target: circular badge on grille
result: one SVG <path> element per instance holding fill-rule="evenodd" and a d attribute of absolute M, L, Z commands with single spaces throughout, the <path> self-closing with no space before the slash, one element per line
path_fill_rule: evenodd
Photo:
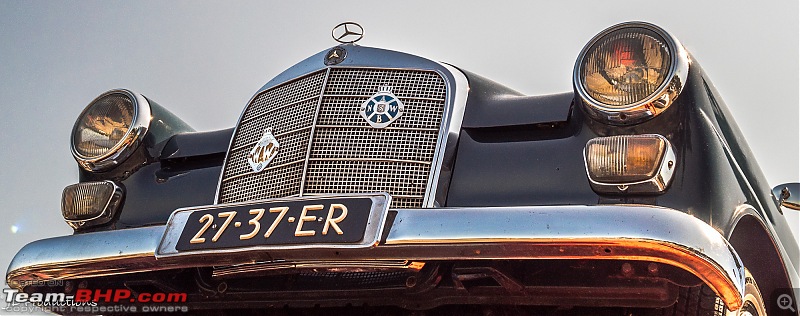
<path fill-rule="evenodd" d="M 363 103 L 359 114 L 367 121 L 369 125 L 375 128 L 382 128 L 386 127 L 399 118 L 404 113 L 404 105 L 391 91 L 393 87 L 387 86 L 381 86 L 378 92 Z"/>
<path fill-rule="evenodd" d="M 335 65 L 341 63 L 346 58 L 347 52 L 344 48 L 338 46 L 331 49 L 326 53 L 324 61 L 324 65 Z"/>

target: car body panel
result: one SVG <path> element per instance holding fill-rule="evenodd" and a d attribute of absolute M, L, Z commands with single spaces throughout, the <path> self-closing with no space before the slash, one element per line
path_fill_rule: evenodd
<path fill-rule="evenodd" d="M 459 282 L 473 278 L 494 278 L 502 289 L 524 293 L 526 287 L 494 267 L 466 267 L 466 276 L 459 274 L 463 262 L 479 265 L 499 261 L 591 261 L 598 272 L 615 264 L 665 264 L 679 272 L 666 277 L 653 272 L 637 276 L 615 270 L 601 275 L 605 282 L 654 281 L 666 291 L 653 294 L 662 298 L 650 308 L 674 299 L 674 287 L 709 286 L 732 311 L 743 305 L 746 266 L 759 281 L 763 291 L 799 286 L 800 252 L 780 208 L 726 106 L 697 61 L 690 56 L 690 67 L 679 97 L 660 115 L 639 124 L 623 126 L 605 124 L 589 117 L 579 96 L 574 92 L 529 97 L 476 74 L 410 54 L 349 44 L 343 44 L 320 52 L 287 69 L 260 88 L 248 103 L 248 107 L 263 92 L 311 73 L 346 67 L 378 69 L 411 69 L 437 72 L 446 83 L 446 104 L 422 208 L 390 209 L 379 244 L 373 247 L 349 248 L 250 249 L 209 251 L 197 256 L 158 248 L 175 238 L 164 228 L 175 209 L 215 205 L 219 200 L 222 178 L 239 124 L 230 129 L 200 133 L 179 133 L 166 139 L 146 137 L 131 157 L 116 169 L 105 172 L 80 171 L 80 181 L 113 180 L 125 191 L 124 204 L 110 224 L 76 229 L 74 235 L 33 242 L 20 251 L 8 269 L 8 284 L 23 289 L 28 281 L 55 279 L 103 281 L 105 277 L 121 275 L 156 279 L 155 271 L 184 276 L 189 270 L 202 289 L 203 277 L 224 270 L 246 275 L 260 270 L 327 269 L 363 272 L 369 268 L 396 269 L 396 262 L 413 261 L 447 263 L 454 291 L 429 299 L 414 296 L 428 307 L 441 305 L 466 288 Z M 600 136 L 659 134 L 669 141 L 676 156 L 674 176 L 665 191 L 648 194 L 597 193 L 589 183 L 584 152 L 587 142 Z M 342 291 L 346 304 L 365 302 L 363 295 Z M 346 53 L 346 58 L 330 65 L 329 52 Z M 238 303 L 220 298 L 230 307 Z M 593 291 L 580 298 L 589 301 Z M 608 307 L 607 300 L 593 303 Z M 579 263 L 576 270 L 587 269 Z"/>

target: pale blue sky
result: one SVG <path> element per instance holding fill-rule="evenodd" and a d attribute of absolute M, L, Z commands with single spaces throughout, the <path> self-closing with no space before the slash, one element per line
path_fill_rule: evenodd
<path fill-rule="evenodd" d="M 0 200 L 3 206 L 0 224 L 0 271 L 4 271 L 14 253 L 25 244 L 36 239 L 72 233 L 59 214 L 62 187 L 77 182 L 77 168 L 68 148 L 69 133 L 76 117 L 92 98 L 111 88 L 127 88 L 147 95 L 201 131 L 233 127 L 241 110 L 255 90 L 279 72 L 310 55 L 337 44 L 330 38 L 331 27 L 347 19 L 363 24 L 366 36 L 359 44 L 409 52 L 456 65 L 531 94 L 571 91 L 571 73 L 575 58 L 586 41 L 603 28 L 629 19 L 654 22 L 676 35 L 703 66 L 730 107 L 771 184 L 800 180 L 798 133 L 798 1 L 546 1 L 473 2 L 459 1 L 255 1 L 251 2 L 157 1 L 0 1 L 0 119 L 5 129 L 0 135 L 0 179 Z M 798 227 L 796 216 L 791 226 Z"/>

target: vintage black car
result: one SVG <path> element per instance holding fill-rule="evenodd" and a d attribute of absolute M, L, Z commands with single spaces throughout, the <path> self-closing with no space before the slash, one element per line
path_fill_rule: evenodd
<path fill-rule="evenodd" d="M 132 293 L 184 293 L 190 312 L 294 314 L 487 315 L 543 314 L 548 315 L 774 315 L 796 313 L 800 251 L 784 218 L 782 206 L 798 209 L 799 184 L 785 184 L 771 190 L 727 109 L 705 72 L 673 35 L 650 23 L 630 22 L 612 26 L 592 38 L 578 56 L 573 73 L 574 90 L 560 94 L 527 96 L 467 70 L 404 53 L 356 45 L 364 30 L 351 21 L 337 26 L 331 35 L 342 44 L 325 50 L 287 69 L 256 91 L 232 129 L 198 133 L 157 103 L 137 92 L 117 88 L 100 95 L 79 115 L 71 136 L 73 153 L 80 170 L 79 182 L 64 189 L 61 212 L 75 234 L 30 243 L 17 254 L 7 271 L 7 284 L 27 293 L 76 293 L 82 290 L 124 289 Z M 99 305 L 127 303 L 100 299 Z"/>

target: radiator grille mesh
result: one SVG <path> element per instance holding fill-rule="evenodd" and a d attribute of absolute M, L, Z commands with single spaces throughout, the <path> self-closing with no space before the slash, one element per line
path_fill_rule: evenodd
<path fill-rule="evenodd" d="M 443 79 L 435 72 L 412 70 L 349 68 L 332 68 L 307 75 L 269 89 L 256 96 L 245 110 L 234 137 L 220 186 L 218 202 L 223 203 L 302 195 L 349 193 L 385 192 L 393 195 L 392 208 L 408 208 L 421 207 L 430 174 L 445 105 L 446 88 Z M 392 86 L 392 91 L 405 105 L 405 113 L 386 129 L 371 128 L 359 114 L 361 104 L 379 91 L 379 86 Z M 268 127 L 280 144 L 279 152 L 264 172 L 253 173 L 245 157 Z"/>

